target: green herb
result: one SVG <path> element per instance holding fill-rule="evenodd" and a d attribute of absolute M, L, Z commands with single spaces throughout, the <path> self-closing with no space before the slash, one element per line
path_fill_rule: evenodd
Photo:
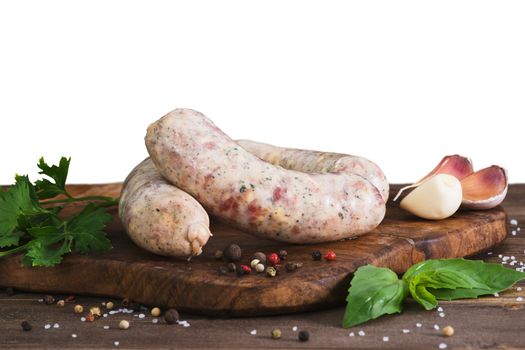
<path fill-rule="evenodd" d="M 49 166 L 42 157 L 39 161 L 40 174 L 49 177 L 37 180 L 33 185 L 27 176 L 15 175 L 15 184 L 9 187 L 7 191 L 0 190 L 0 248 L 12 247 L 11 249 L 0 252 L 1 257 L 25 251 L 22 261 L 25 265 L 36 266 L 52 266 L 61 262 L 64 255 L 73 251 L 85 253 L 110 249 L 111 245 L 103 230 L 105 226 L 112 218 L 103 208 L 118 204 L 118 199 L 101 196 L 73 197 L 67 190 L 65 186 L 69 168 L 70 159 L 62 157 L 58 165 Z M 69 218 L 65 219 L 58 215 L 70 202 L 97 201 L 88 203 L 81 212 Z M 54 199 L 58 194 L 63 197 Z"/>
<path fill-rule="evenodd" d="M 406 283 L 398 279 L 398 277 L 394 272 L 387 268 L 380 268 L 370 265 L 359 267 L 352 280 L 347 299 L 348 304 L 343 319 L 343 327 L 351 327 L 386 314 L 398 313 L 402 311 L 402 302 L 408 294 L 408 289 Z"/>
<path fill-rule="evenodd" d="M 414 300 L 428 310 L 435 308 L 440 300 L 450 300 L 476 297 L 500 292 L 509 288 L 515 283 L 525 278 L 525 273 L 506 268 L 499 264 L 487 263 L 480 260 L 450 259 L 441 259 L 437 260 L 429 260 L 416 264 L 406 271 L 401 280 L 392 270 L 385 268 L 379 268 L 369 265 L 361 267 L 357 270 L 351 283 L 347 299 L 347 305 L 343 321 L 343 327 L 350 327 L 378 317 L 385 314 L 401 312 L 403 302 L 409 293 Z"/>

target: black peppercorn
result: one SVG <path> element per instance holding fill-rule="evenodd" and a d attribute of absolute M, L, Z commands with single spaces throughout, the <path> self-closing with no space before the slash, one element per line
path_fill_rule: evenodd
<path fill-rule="evenodd" d="M 229 244 L 223 251 L 223 255 L 226 260 L 230 262 L 236 262 L 241 260 L 242 252 L 240 247 L 236 244 Z"/>
<path fill-rule="evenodd" d="M 121 303 L 122 303 L 123 306 L 126 307 L 130 304 L 130 300 L 128 298 L 124 298 Z"/>
<path fill-rule="evenodd" d="M 304 342 L 308 341 L 309 339 L 309 332 L 307 331 L 300 331 L 298 335 L 298 337 L 299 341 Z"/>
<path fill-rule="evenodd" d="M 316 250 L 312 252 L 312 256 L 313 260 L 318 261 L 320 261 L 322 257 L 322 255 L 320 251 L 318 250 Z"/>
<path fill-rule="evenodd" d="M 240 266 L 236 266 L 236 270 L 235 271 L 238 277 L 242 276 L 246 274 L 246 271 Z"/>
<path fill-rule="evenodd" d="M 50 295 L 46 295 L 44 299 L 45 304 L 49 305 L 54 304 L 55 300 L 55 298 L 54 297 Z"/>
<path fill-rule="evenodd" d="M 253 255 L 253 259 L 251 260 L 255 259 L 260 260 L 258 261 L 264 265 L 266 265 L 266 254 L 265 254 L 262 252 L 257 252 Z"/>
<path fill-rule="evenodd" d="M 218 271 L 217 269 L 218 275 L 223 275 L 227 274 L 228 270 L 229 269 L 225 266 L 221 265 L 220 267 L 219 265 Z"/>
<path fill-rule="evenodd" d="M 176 309 L 171 308 L 166 311 L 164 315 L 164 318 L 167 324 L 175 324 L 178 320 L 179 322 L 179 314 Z"/>
<path fill-rule="evenodd" d="M 232 272 L 236 272 L 237 268 L 235 264 L 236 263 L 231 262 L 230 263 L 229 262 L 227 266 L 228 270 L 228 271 Z"/>
<path fill-rule="evenodd" d="M 286 260 L 288 254 L 286 250 L 280 250 L 278 254 L 279 258 L 282 260 Z"/>
<path fill-rule="evenodd" d="M 7 287 L 5 291 L 7 296 L 11 296 L 15 294 L 15 292 L 13 288 L 11 287 Z"/>
<path fill-rule="evenodd" d="M 21 321 L 21 326 L 24 331 L 31 331 L 32 329 L 32 328 L 31 324 L 27 321 L 23 321 L 22 323 Z"/>

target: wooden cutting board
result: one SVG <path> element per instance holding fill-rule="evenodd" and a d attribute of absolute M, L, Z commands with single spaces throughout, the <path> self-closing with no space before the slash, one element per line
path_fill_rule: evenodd
<path fill-rule="evenodd" d="M 143 304 L 175 307 L 182 311 L 217 316 L 247 316 L 288 313 L 318 309 L 344 303 L 352 273 L 360 266 L 367 264 L 389 267 L 400 274 L 413 264 L 429 258 L 446 258 L 470 256 L 501 242 L 506 237 L 506 214 L 500 207 L 486 211 L 461 211 L 449 219 L 434 222 L 416 218 L 389 203 L 385 220 L 373 231 L 356 239 L 332 243 L 311 245 L 292 245 L 254 237 L 220 223 L 212 222 L 213 236 L 205 247 L 203 254 L 188 261 L 156 256 L 136 247 L 127 236 L 116 218 L 108 228 L 108 234 L 114 246 L 113 250 L 100 254 L 67 256 L 60 265 L 50 268 L 29 268 L 20 266 L 20 255 L 0 259 L 0 285 L 31 291 L 66 294 L 84 294 L 127 298 Z M 242 262 L 248 265 L 254 252 L 261 251 L 268 253 L 285 249 L 289 252 L 287 261 L 304 263 L 303 267 L 292 273 L 284 271 L 274 278 L 255 273 L 239 277 L 232 273 L 222 276 L 218 275 L 217 268 L 225 263 L 214 258 L 214 252 L 230 243 L 238 243 L 244 252 Z M 121 184 L 75 185 L 69 188 L 75 195 L 99 195 L 118 196 Z M 310 253 L 315 250 L 326 252 L 332 249 L 337 255 L 336 261 L 313 261 Z"/>

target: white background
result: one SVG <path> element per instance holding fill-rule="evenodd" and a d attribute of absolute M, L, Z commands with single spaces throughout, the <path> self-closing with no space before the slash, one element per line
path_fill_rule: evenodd
<path fill-rule="evenodd" d="M 15 172 L 36 175 L 36 160 L 42 155 L 54 162 L 62 155 L 72 156 L 70 182 L 121 182 L 134 165 L 147 156 L 143 141 L 147 125 L 176 107 L 189 107 L 203 112 L 233 138 L 248 138 L 281 145 L 358 154 L 369 158 L 381 166 L 392 183 L 416 181 L 434 167 L 445 154 L 459 153 L 472 158 L 477 169 L 495 163 L 508 168 L 511 182 L 525 182 L 525 170 L 522 121 L 525 115 L 525 2 L 521 1 L 314 1 L 124 1 L 5 1 L 0 4 L 0 148 L 1 152 L 0 183 L 11 183 Z"/>

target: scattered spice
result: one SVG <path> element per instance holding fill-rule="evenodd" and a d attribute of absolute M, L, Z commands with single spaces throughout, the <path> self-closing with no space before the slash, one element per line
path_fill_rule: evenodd
<path fill-rule="evenodd" d="M 262 252 L 257 252 L 253 255 L 253 259 L 258 259 L 262 264 L 266 264 L 266 255 Z"/>
<path fill-rule="evenodd" d="M 97 318 L 101 316 L 101 311 L 99 307 L 91 307 L 90 310 L 90 314 L 91 314 L 96 317 L 97 317 Z"/>
<path fill-rule="evenodd" d="M 53 328 L 58 329 L 60 327 L 58 323 L 55 323 L 53 326 Z"/>
<path fill-rule="evenodd" d="M 15 294 L 15 292 L 14 288 L 10 287 L 7 287 L 5 291 L 7 296 L 11 296 Z"/>
<path fill-rule="evenodd" d="M 304 342 L 308 341 L 309 339 L 309 332 L 307 331 L 300 331 L 298 335 L 298 337 L 299 341 Z"/>
<path fill-rule="evenodd" d="M 178 322 L 176 321 L 179 321 L 179 314 L 176 309 L 172 308 L 166 311 L 164 315 L 164 320 L 165 318 L 166 323 L 170 324 L 174 324 Z"/>
<path fill-rule="evenodd" d="M 438 347 L 440 348 L 438 349 L 445 349 L 447 348 L 447 344 L 445 343 L 440 343 Z"/>
<path fill-rule="evenodd" d="M 278 255 L 276 253 L 272 253 L 268 255 L 266 261 L 267 259 L 268 264 L 274 266 L 278 264 L 280 260 Z"/>
<path fill-rule="evenodd" d="M 32 328 L 31 324 L 27 321 L 23 321 L 21 322 L 21 326 L 24 332 L 25 331 L 31 331 L 32 329 Z"/>
<path fill-rule="evenodd" d="M 293 272 L 297 270 L 299 268 L 303 266 L 303 264 L 302 263 L 292 262 L 288 262 L 285 266 L 287 272 Z"/>
<path fill-rule="evenodd" d="M 329 251 L 324 257 L 325 260 L 328 261 L 332 261 L 336 260 L 336 256 L 335 252 L 331 251 Z"/>
<path fill-rule="evenodd" d="M 253 259 L 250 263 L 251 268 L 253 269 L 257 266 L 256 265 L 260 263 L 260 260 L 258 259 Z"/>
<path fill-rule="evenodd" d="M 454 335 L 454 328 L 451 326 L 445 326 L 442 330 L 443 335 L 447 337 L 450 337 Z"/>
<path fill-rule="evenodd" d="M 112 310 L 114 306 L 114 303 L 110 301 L 108 301 L 105 306 L 107 308 L 105 309 Z"/>
<path fill-rule="evenodd" d="M 74 312 L 77 313 L 82 313 L 83 311 L 84 310 L 82 305 L 78 304 L 74 306 Z"/>
<path fill-rule="evenodd" d="M 255 329 L 254 329 L 249 333 L 254 336 L 257 334 L 257 330 Z"/>
<path fill-rule="evenodd" d="M 76 300 L 76 297 L 73 295 L 71 295 L 67 297 L 66 296 L 65 301 L 67 303 L 72 302 Z"/>
<path fill-rule="evenodd" d="M 266 268 L 266 274 L 270 277 L 275 277 L 277 274 L 277 270 L 275 269 L 276 268 L 271 266 Z"/>
<path fill-rule="evenodd" d="M 93 322 L 95 319 L 95 317 L 92 313 L 88 313 L 85 318 L 85 321 L 89 322 Z"/>
<path fill-rule="evenodd" d="M 382 340 L 384 341 L 382 342 L 388 342 L 389 341 L 389 337 L 387 336 L 383 336 Z"/>
<path fill-rule="evenodd" d="M 230 272 L 236 272 L 237 269 L 235 264 L 233 262 L 229 262 L 231 263 L 228 263 L 227 267 Z"/>
<path fill-rule="evenodd" d="M 216 250 L 215 254 L 214 255 L 217 260 L 218 260 L 222 259 L 224 254 L 223 255 L 223 251 L 219 250 Z"/>
<path fill-rule="evenodd" d="M 243 274 L 247 274 L 251 273 L 252 270 L 251 269 L 249 266 L 241 264 L 239 270 L 243 271 Z"/>
<path fill-rule="evenodd" d="M 151 314 L 153 317 L 157 317 L 160 316 L 161 312 L 160 308 L 156 307 L 155 307 L 151 309 Z"/>
<path fill-rule="evenodd" d="M 275 339 L 280 339 L 282 334 L 281 330 L 279 329 L 273 329 L 271 333 L 272 338 Z"/>
<path fill-rule="evenodd" d="M 124 330 L 128 329 L 130 325 L 129 321 L 125 320 L 121 320 L 119 323 L 119 328 L 123 330 Z"/>
<path fill-rule="evenodd" d="M 59 307 L 63 307 L 65 306 L 65 302 L 64 300 L 61 300 L 57 301 L 57 306 Z"/>
<path fill-rule="evenodd" d="M 278 254 L 280 259 L 282 260 L 286 260 L 288 254 L 286 250 L 280 250 Z"/>
<path fill-rule="evenodd" d="M 46 295 L 44 298 L 44 300 L 45 304 L 49 305 L 54 304 L 55 300 L 55 298 L 54 297 L 50 295 Z"/>
<path fill-rule="evenodd" d="M 122 303 L 123 306 L 126 307 L 130 306 L 131 302 L 129 299 L 130 298 L 124 298 L 121 303 Z"/>
<path fill-rule="evenodd" d="M 265 271 L 265 267 L 262 263 L 258 263 L 255 267 L 255 269 L 257 273 L 261 273 Z"/>
<path fill-rule="evenodd" d="M 223 255 L 226 260 L 230 262 L 236 262 L 241 260 L 242 254 L 241 248 L 236 244 L 229 244 L 223 251 Z"/>
<path fill-rule="evenodd" d="M 316 250 L 312 252 L 312 257 L 314 261 L 320 261 L 322 257 L 321 252 L 318 250 Z"/>
<path fill-rule="evenodd" d="M 217 271 L 218 275 L 224 275 L 228 273 L 228 267 L 227 267 L 223 265 L 222 265 L 218 267 Z"/>

